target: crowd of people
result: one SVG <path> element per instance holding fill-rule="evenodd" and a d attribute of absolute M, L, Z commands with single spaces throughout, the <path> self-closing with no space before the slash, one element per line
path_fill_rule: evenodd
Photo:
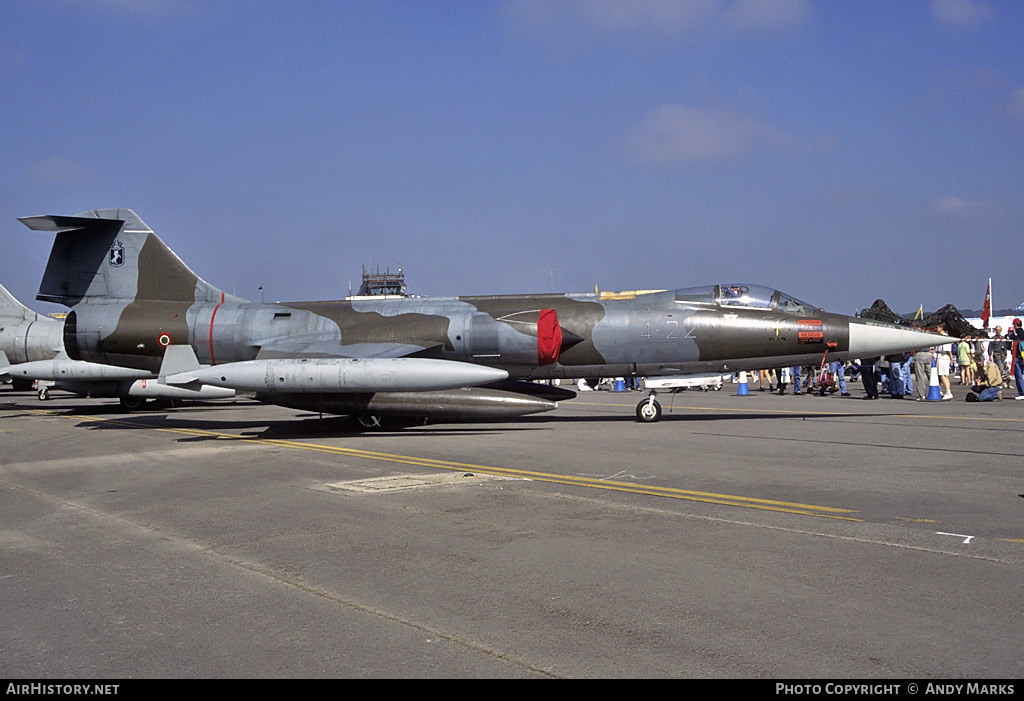
<path fill-rule="evenodd" d="M 856 360 L 847 367 L 838 362 L 831 362 L 826 369 L 804 366 L 755 373 L 760 390 L 786 393 L 788 384 L 793 384 L 793 395 L 839 391 L 844 398 L 852 395 L 847 391 L 846 372 L 850 371 L 853 382 L 860 377 L 869 401 L 887 393 L 893 399 L 913 398 L 923 402 L 928 396 L 932 364 L 934 358 L 942 400 L 952 400 L 951 378 L 957 378 L 960 385 L 969 386 L 967 401 L 1003 401 L 1002 389 L 1016 389 L 1016 400 L 1024 400 L 1024 331 L 1021 318 L 1013 319 L 1013 328 L 1004 335 L 1002 327 L 996 326 L 994 330 L 918 351 Z M 940 326 L 937 332 L 946 335 L 944 328 Z"/>

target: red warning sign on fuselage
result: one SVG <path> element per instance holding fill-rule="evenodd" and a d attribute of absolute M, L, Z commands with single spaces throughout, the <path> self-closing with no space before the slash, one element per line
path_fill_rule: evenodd
<path fill-rule="evenodd" d="M 815 344 L 824 342 L 824 337 L 821 320 L 798 320 L 798 343 L 803 344 Z"/>

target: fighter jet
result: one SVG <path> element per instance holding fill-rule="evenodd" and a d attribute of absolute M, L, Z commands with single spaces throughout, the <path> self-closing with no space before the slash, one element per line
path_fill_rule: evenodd
<path fill-rule="evenodd" d="M 258 400 L 297 409 L 355 415 L 370 426 L 387 416 L 445 419 L 481 419 L 546 411 L 575 393 L 529 380 L 724 372 L 809 364 L 887 354 L 929 346 L 949 338 L 887 324 L 828 313 L 780 291 L 759 285 L 729 284 L 652 291 L 262 303 L 255 303 L 225 293 L 199 277 L 130 209 L 98 209 L 74 216 L 46 215 L 19 219 L 31 229 L 57 232 L 37 298 L 71 306 L 64 328 L 64 348 L 71 359 L 157 372 L 167 347 L 187 344 L 207 367 L 164 379 L 168 385 L 180 381 L 255 392 Z M 652 396 L 637 404 L 638 419 L 656 421 L 662 410 Z"/>

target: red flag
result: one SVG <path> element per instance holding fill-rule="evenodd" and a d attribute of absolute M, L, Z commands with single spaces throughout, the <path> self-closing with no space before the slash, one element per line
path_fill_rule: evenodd
<path fill-rule="evenodd" d="M 981 319 L 982 319 L 984 329 L 988 329 L 990 314 L 991 316 L 991 280 L 989 280 L 988 287 L 986 293 Z"/>

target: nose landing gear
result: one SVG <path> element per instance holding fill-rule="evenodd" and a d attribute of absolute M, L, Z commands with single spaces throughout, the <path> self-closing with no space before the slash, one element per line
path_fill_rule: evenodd
<path fill-rule="evenodd" d="M 636 412 L 637 420 L 641 422 L 655 422 L 660 420 L 662 413 L 662 408 L 660 403 L 655 400 L 656 391 L 650 390 L 649 396 L 639 402 L 636 408 Z"/>

